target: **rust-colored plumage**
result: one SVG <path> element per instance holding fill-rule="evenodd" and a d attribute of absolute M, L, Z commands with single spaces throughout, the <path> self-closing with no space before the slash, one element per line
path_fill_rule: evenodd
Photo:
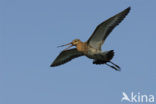
<path fill-rule="evenodd" d="M 51 65 L 51 67 L 57 66 L 65 63 L 75 58 L 82 56 L 87 56 L 89 58 L 94 60 L 93 63 L 94 64 L 105 64 L 111 67 L 116 70 L 120 70 L 120 67 L 112 62 L 111 59 L 112 59 L 114 55 L 114 51 L 113 50 L 107 51 L 102 52 L 101 47 L 103 44 L 105 40 L 110 33 L 115 27 L 116 26 L 122 21 L 129 12 L 130 11 L 130 7 L 128 7 L 128 8 L 119 13 L 105 21 L 98 25 L 95 30 L 91 36 L 86 42 L 82 42 L 80 39 L 76 39 L 69 43 L 65 45 L 63 45 L 61 46 L 71 45 L 60 53 Z M 69 48 L 73 46 L 77 47 L 76 48 L 70 49 Z M 113 65 L 108 64 L 108 62 L 112 64 Z"/>

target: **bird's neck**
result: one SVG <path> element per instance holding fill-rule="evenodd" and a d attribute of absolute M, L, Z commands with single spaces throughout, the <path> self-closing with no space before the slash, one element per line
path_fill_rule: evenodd
<path fill-rule="evenodd" d="M 87 51 L 87 46 L 86 42 L 82 42 L 80 41 L 76 46 L 77 50 L 81 52 L 86 53 Z"/>

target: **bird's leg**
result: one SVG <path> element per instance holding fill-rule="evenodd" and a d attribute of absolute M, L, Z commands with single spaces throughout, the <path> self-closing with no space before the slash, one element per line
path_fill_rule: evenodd
<path fill-rule="evenodd" d="M 118 71 L 120 71 L 120 69 L 114 66 L 110 65 L 106 63 L 105 62 L 106 65 Z"/>
<path fill-rule="evenodd" d="M 111 61 L 109 61 L 110 63 L 114 65 L 118 68 L 120 69 L 120 67 Z"/>

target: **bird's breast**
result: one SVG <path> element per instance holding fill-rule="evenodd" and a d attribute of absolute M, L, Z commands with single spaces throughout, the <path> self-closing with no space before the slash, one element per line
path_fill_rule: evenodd
<path fill-rule="evenodd" d="M 78 43 L 80 44 L 76 44 L 78 45 L 76 46 L 78 51 L 82 52 L 87 56 L 93 56 L 93 55 L 98 53 L 101 52 L 101 51 L 94 48 L 88 45 L 86 44 L 88 43 Z"/>
<path fill-rule="evenodd" d="M 79 43 L 79 45 L 78 43 L 76 47 L 77 49 L 77 50 L 81 52 L 86 53 L 88 52 L 88 48 L 86 43 Z"/>

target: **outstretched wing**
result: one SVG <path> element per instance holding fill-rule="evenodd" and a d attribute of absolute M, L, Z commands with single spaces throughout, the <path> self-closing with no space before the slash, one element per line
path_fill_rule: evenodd
<path fill-rule="evenodd" d="M 76 50 L 78 49 L 74 48 L 72 48 L 74 49 L 66 50 L 62 51 L 53 62 L 50 66 L 52 67 L 60 65 L 65 63 L 73 59 L 74 58 L 76 58 L 83 55 L 84 54 Z"/>
<path fill-rule="evenodd" d="M 122 21 L 129 12 L 130 11 L 130 7 L 128 7 L 128 8 L 119 13 L 103 22 L 97 26 L 93 33 L 87 42 L 88 44 L 92 46 L 92 47 L 97 49 L 101 49 L 101 45 L 102 45 L 109 34 L 115 27 L 116 26 Z"/>

